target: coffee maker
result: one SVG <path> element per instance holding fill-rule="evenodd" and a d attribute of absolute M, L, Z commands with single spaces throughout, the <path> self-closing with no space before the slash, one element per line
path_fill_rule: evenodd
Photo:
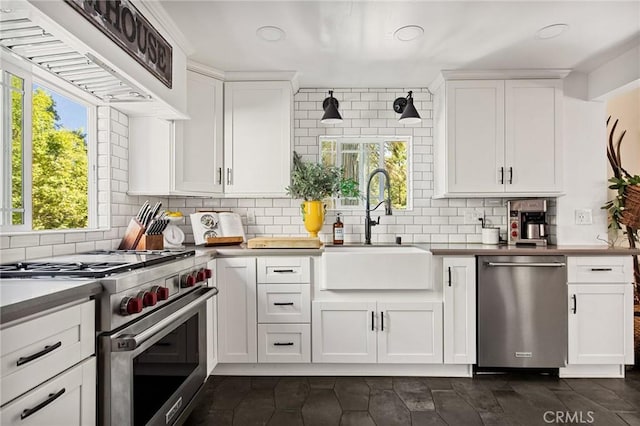
<path fill-rule="evenodd" d="M 547 206 L 547 199 L 523 199 L 521 200 L 511 200 L 507 202 L 508 220 L 508 244 L 513 245 L 525 245 L 546 246 L 548 241 Z"/>

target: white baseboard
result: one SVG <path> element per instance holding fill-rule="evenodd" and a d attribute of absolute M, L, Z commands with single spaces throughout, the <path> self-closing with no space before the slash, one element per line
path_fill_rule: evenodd
<path fill-rule="evenodd" d="M 625 365 L 571 365 L 559 369 L 559 377 L 564 378 L 624 378 L 625 374 Z"/>
<path fill-rule="evenodd" d="M 472 365 L 464 364 L 456 365 L 434 364 L 313 364 L 269 364 L 265 363 L 255 364 L 241 364 L 218 364 L 211 373 L 215 375 L 280 376 L 411 376 L 434 377 L 472 377 L 473 373 Z"/>

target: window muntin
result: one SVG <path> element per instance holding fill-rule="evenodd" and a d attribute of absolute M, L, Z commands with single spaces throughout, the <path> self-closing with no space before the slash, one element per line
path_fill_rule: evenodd
<path fill-rule="evenodd" d="M 97 191 L 95 172 L 95 123 L 96 107 L 76 97 L 47 80 L 33 83 L 29 72 L 5 62 L 2 67 L 2 146 L 3 179 L 1 188 L 2 210 L 0 226 L 3 232 L 45 230 L 87 229 L 95 226 Z M 20 90 L 23 96 L 21 101 L 16 95 Z"/>
<path fill-rule="evenodd" d="M 397 210 L 411 209 L 410 172 L 410 137 L 404 136 L 396 136 L 382 137 L 376 136 L 358 137 L 341 137 L 321 136 L 320 141 L 320 154 L 321 160 L 324 164 L 342 167 L 344 171 L 345 177 L 353 179 L 358 182 L 361 194 L 361 198 L 339 198 L 331 200 L 328 207 L 336 209 L 348 209 L 363 208 L 366 196 L 366 186 L 369 173 L 378 168 L 384 168 L 390 175 L 391 181 L 392 207 Z M 372 179 L 370 200 L 382 200 L 384 189 L 384 179 L 378 174 Z"/>

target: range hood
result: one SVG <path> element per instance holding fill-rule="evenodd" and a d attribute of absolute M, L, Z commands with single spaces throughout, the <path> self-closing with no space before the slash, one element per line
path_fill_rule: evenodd
<path fill-rule="evenodd" d="M 14 11 L 4 9 L 0 15 L 0 45 L 6 49 L 48 72 L 56 75 L 60 78 L 89 93 L 104 102 L 140 102 L 151 101 L 152 97 L 97 58 L 89 52 L 81 52 L 71 47 L 55 35 L 33 22 L 25 10 L 18 10 Z"/>

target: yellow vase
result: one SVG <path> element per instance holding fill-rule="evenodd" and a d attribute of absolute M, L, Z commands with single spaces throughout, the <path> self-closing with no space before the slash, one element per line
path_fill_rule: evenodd
<path fill-rule="evenodd" d="M 318 238 L 318 233 L 322 228 L 324 221 L 325 211 L 326 207 L 322 201 L 304 201 L 301 205 L 303 220 L 306 229 L 312 238 Z"/>

